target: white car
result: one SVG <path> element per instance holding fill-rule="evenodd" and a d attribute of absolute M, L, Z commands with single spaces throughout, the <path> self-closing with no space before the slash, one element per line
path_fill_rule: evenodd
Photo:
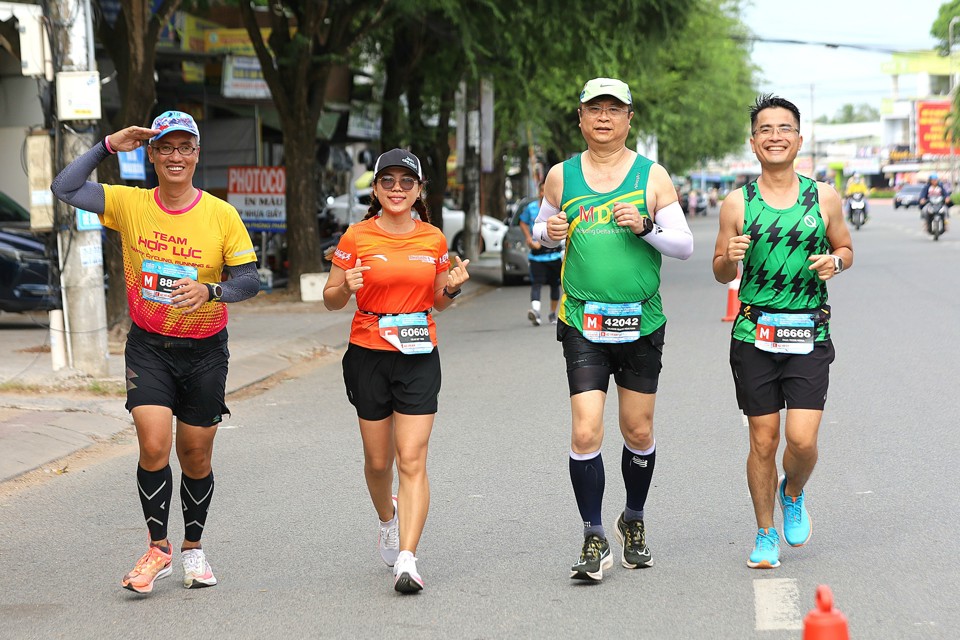
<path fill-rule="evenodd" d="M 341 224 L 345 223 L 350 224 L 362 220 L 367 213 L 371 200 L 371 188 L 356 190 L 352 214 L 348 220 L 347 211 L 347 204 L 349 196 L 345 194 L 333 198 L 328 202 L 327 209 Z M 443 205 L 443 231 L 450 249 L 461 255 L 464 253 L 464 238 L 463 234 L 465 219 L 465 213 L 461 210 L 456 209 Z M 502 221 L 484 214 L 481 218 L 481 243 L 480 252 L 501 253 L 502 241 L 508 227 Z"/>

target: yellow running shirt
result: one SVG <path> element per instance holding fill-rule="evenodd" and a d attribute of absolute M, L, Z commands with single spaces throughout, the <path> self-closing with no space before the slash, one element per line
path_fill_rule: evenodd
<path fill-rule="evenodd" d="M 209 302 L 192 314 L 186 315 L 169 303 L 173 293 L 171 283 L 185 276 L 203 283 L 220 283 L 224 265 L 235 266 L 255 261 L 256 257 L 249 234 L 234 206 L 198 189 L 198 198 L 184 210 L 174 211 L 162 207 L 156 190 L 104 184 L 105 212 L 99 216 L 104 226 L 121 232 L 123 247 L 124 277 L 131 320 L 146 331 L 172 337 L 204 338 L 216 334 L 226 326 L 228 314 L 225 303 Z"/>

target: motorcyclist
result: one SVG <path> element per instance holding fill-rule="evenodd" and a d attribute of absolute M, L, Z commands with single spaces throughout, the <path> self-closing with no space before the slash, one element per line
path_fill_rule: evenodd
<path fill-rule="evenodd" d="M 847 181 L 845 189 L 845 195 L 844 208 L 847 219 L 852 222 L 850 201 L 853 195 L 857 193 L 862 193 L 864 197 L 864 222 L 868 217 L 868 208 L 866 196 L 868 192 L 868 188 L 859 173 L 855 172 Z"/>
<path fill-rule="evenodd" d="M 925 232 L 930 233 L 930 222 L 931 212 L 927 210 L 926 205 L 931 197 L 941 195 L 948 206 L 952 204 L 949 190 L 939 182 L 937 173 L 931 173 L 923 187 L 918 202 L 921 209 L 921 216 L 923 219 Z"/>

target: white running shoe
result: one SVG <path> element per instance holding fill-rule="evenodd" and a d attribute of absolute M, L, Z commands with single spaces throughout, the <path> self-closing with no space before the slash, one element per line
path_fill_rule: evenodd
<path fill-rule="evenodd" d="M 541 326 L 541 318 L 540 313 L 532 309 L 528 311 L 527 316 L 534 326 Z"/>
<path fill-rule="evenodd" d="M 378 546 L 382 559 L 388 566 L 393 567 L 396 563 L 399 552 L 399 531 L 397 505 L 397 501 L 396 496 L 392 496 L 392 500 L 394 508 L 394 517 L 387 523 L 383 523 L 378 520 L 379 529 Z"/>
<path fill-rule="evenodd" d="M 416 559 L 411 551 L 401 551 L 394 566 L 395 580 L 394 587 L 396 591 L 406 594 L 420 592 L 423 588 L 423 581 L 417 570 Z"/>
<path fill-rule="evenodd" d="M 190 589 L 209 587 L 217 584 L 217 580 L 215 577 L 202 549 L 196 548 L 194 549 L 188 549 L 181 552 L 181 559 L 184 570 L 184 587 Z"/>

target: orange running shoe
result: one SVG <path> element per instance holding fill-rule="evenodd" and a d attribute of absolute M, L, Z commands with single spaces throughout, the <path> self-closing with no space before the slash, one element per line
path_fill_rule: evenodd
<path fill-rule="evenodd" d="M 133 570 L 125 575 L 121 583 L 123 587 L 135 592 L 144 594 L 152 592 L 155 580 L 171 575 L 172 550 L 165 553 L 160 547 L 151 544 L 148 550 L 137 562 Z"/>

